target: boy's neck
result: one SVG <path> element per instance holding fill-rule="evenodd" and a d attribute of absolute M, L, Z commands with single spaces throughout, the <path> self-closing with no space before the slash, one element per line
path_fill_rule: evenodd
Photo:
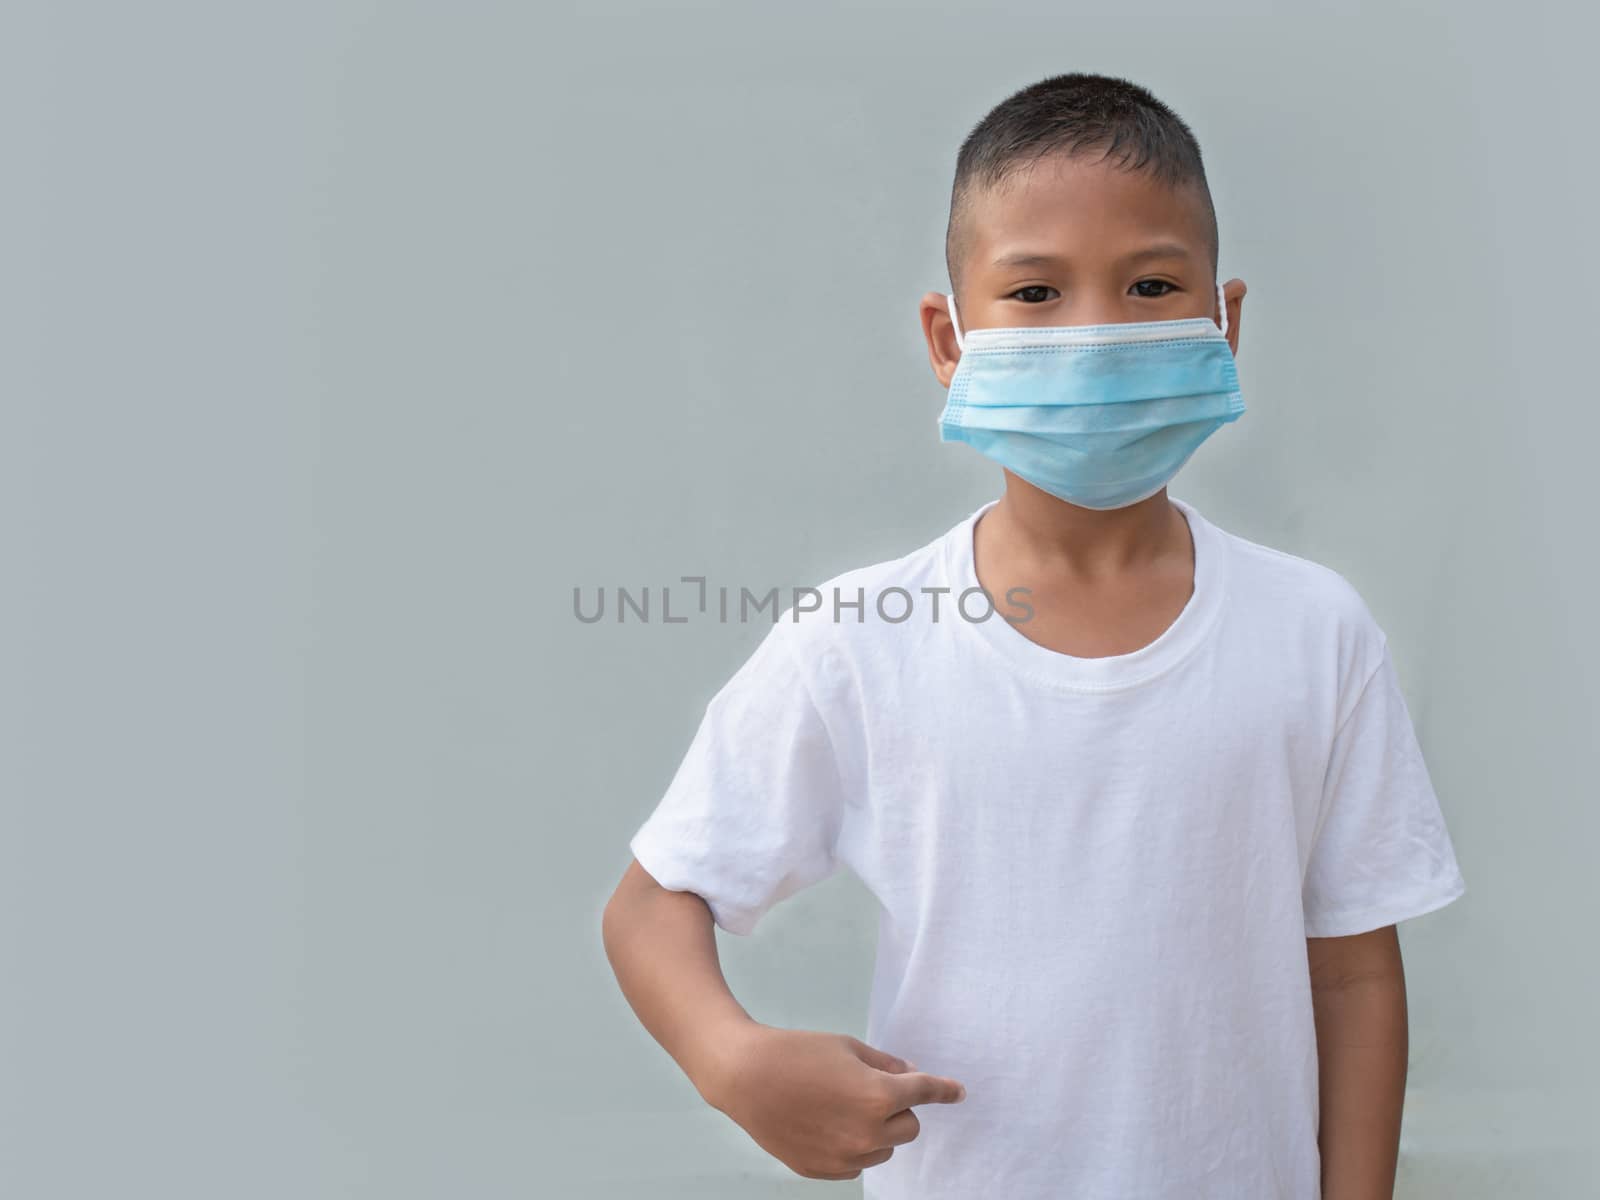
<path fill-rule="evenodd" d="M 1168 499 L 1166 487 L 1144 500 L 1114 510 L 1093 510 L 1071 504 L 1007 473 L 1007 490 L 986 517 L 994 519 L 990 534 L 1012 554 L 1018 554 L 1040 563 L 1054 562 L 1084 572 L 1117 571 L 1140 567 L 1180 549 L 1187 555 L 1191 537 L 1184 516 Z"/>

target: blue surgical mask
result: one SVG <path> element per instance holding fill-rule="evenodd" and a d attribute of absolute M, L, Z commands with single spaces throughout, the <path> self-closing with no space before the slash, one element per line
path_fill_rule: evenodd
<path fill-rule="evenodd" d="M 1245 411 L 1232 352 L 1226 340 L 1226 302 L 1218 286 L 1222 325 L 1206 318 L 1085 326 L 973 328 L 963 338 L 953 295 L 945 297 L 962 355 L 940 420 L 941 440 L 966 442 L 1019 477 L 1072 504 L 1093 509 L 1119 509 L 1155 494 L 1175 475 L 1207 437 Z"/>

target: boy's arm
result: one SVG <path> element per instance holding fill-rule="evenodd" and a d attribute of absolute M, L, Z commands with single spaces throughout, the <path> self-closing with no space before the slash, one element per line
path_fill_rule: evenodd
<path fill-rule="evenodd" d="M 601 930 L 607 956 L 623 993 L 644 1027 L 677 1063 L 707 1102 L 717 1108 L 718 1077 L 726 1073 L 727 1050 L 756 1024 L 732 994 L 721 971 L 711 914 L 704 900 L 693 892 L 663 889 L 635 860 L 631 862 L 604 910 Z"/>
<path fill-rule="evenodd" d="M 916 1071 L 913 1065 L 846 1035 L 771 1027 L 754 1020 L 735 999 L 720 969 L 711 910 L 697 893 L 664 888 L 634 859 L 605 908 L 602 924 L 605 951 L 627 1000 L 647 1030 L 680 1066 L 708 1104 L 732 1118 L 765 1150 L 806 1179 L 848 1180 L 892 1156 L 894 1146 L 915 1140 L 921 1127 L 912 1105 L 959 1102 L 966 1093 L 957 1081 Z"/>
<path fill-rule="evenodd" d="M 1307 946 L 1314 1010 L 1320 1076 L 1322 1200 L 1392 1200 L 1397 1162 L 1408 1058 L 1408 1030 L 1405 980 L 1395 925 L 1349 936 L 1307 938 Z"/>

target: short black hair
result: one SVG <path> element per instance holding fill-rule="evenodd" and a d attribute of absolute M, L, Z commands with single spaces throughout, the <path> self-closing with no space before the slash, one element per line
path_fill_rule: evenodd
<path fill-rule="evenodd" d="M 958 152 L 946 237 L 946 262 L 953 289 L 960 289 L 960 268 L 971 242 L 967 211 L 974 196 L 1051 153 L 1062 152 L 1075 155 L 1092 151 L 1128 170 L 1145 171 L 1175 186 L 1196 185 L 1206 210 L 1213 273 L 1219 256 L 1216 219 L 1198 143 L 1187 123 L 1148 90 L 1125 79 L 1089 73 L 1069 73 L 1049 77 L 1020 90 L 993 108 L 969 133 Z"/>

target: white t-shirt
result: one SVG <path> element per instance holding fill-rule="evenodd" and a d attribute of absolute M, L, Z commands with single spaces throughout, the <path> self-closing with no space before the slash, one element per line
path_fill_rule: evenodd
<path fill-rule="evenodd" d="M 973 572 L 973 515 L 917 552 L 828 580 L 816 613 L 785 612 L 748 661 L 714 698 L 669 790 L 629 843 L 638 861 L 663 887 L 699 893 L 723 930 L 746 935 L 775 902 L 849 865 L 882 906 L 866 1042 L 966 1084 L 964 1102 L 917 1106 L 921 1135 L 861 1176 L 873 1200 L 1316 1200 L 1320 1192 L 1318 1067 L 1305 937 L 1356 934 L 1441 908 L 1466 890 L 1381 631 L 1356 590 L 1334 570 L 1226 533 L 1176 497 L 1196 547 L 1194 590 L 1176 621 L 1155 641 L 1128 655 L 1082 659 L 1040 647 L 1005 619 L 1024 610 L 997 596 L 992 616 Z"/>

